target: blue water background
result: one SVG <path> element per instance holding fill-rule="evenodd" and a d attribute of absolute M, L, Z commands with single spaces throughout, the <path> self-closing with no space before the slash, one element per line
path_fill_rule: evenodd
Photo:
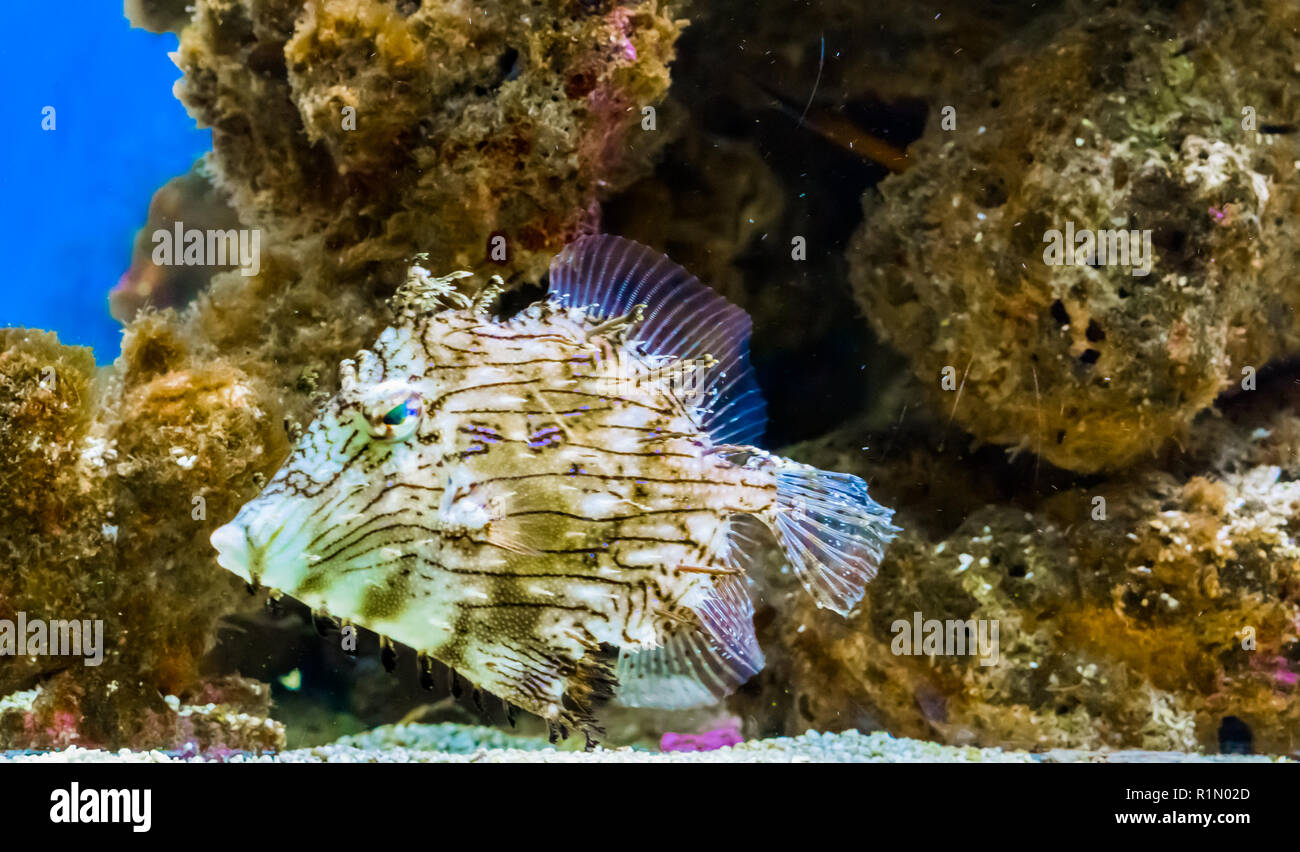
<path fill-rule="evenodd" d="M 0 258 L 0 326 L 24 326 L 57 331 L 62 342 L 92 346 L 100 363 L 112 362 L 120 350 L 120 326 L 108 313 L 108 293 L 129 266 L 134 235 L 144 223 L 152 193 L 170 178 L 185 172 L 211 144 L 209 131 L 199 130 L 172 93 L 173 83 L 182 75 L 167 55 L 177 47 L 177 36 L 132 29 L 114 0 L 92 0 L 80 4 L 24 3 L 5 11 L 10 43 L 0 54 L 0 79 L 7 80 L 0 120 Z M 56 130 L 42 130 L 42 107 L 56 108 Z"/>

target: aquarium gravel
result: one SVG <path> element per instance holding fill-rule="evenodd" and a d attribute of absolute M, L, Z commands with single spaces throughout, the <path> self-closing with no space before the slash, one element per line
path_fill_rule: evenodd
<path fill-rule="evenodd" d="M 542 739 L 511 735 L 492 728 L 445 723 L 385 726 L 362 734 L 347 736 L 327 745 L 272 754 L 231 753 L 220 757 L 221 761 L 239 763 L 770 763 L 859 763 L 863 762 L 980 763 L 1101 762 L 1279 762 L 1281 758 L 1254 756 L 1199 755 L 1175 752 L 1057 750 L 1040 754 L 996 748 L 954 747 L 909 738 L 896 738 L 882 731 L 864 734 L 854 730 L 838 733 L 807 732 L 798 736 L 753 740 L 734 746 L 699 752 L 660 752 L 638 747 L 598 748 L 587 753 L 572 745 L 557 749 Z M 105 763 L 119 762 L 142 763 L 213 762 L 212 756 L 189 756 L 160 751 L 102 751 L 74 747 L 61 751 L 0 755 L 0 762 Z"/>

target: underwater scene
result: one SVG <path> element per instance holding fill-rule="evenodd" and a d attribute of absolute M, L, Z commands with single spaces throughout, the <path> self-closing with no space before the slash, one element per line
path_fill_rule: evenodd
<path fill-rule="evenodd" d="M 16 30 L 64 35 L 12 49 L 2 158 L 10 272 L 0 290 L 0 764 L 71 763 L 1283 763 L 1300 756 L 1300 2 L 1296 0 L 117 0 L 14 12 Z"/>

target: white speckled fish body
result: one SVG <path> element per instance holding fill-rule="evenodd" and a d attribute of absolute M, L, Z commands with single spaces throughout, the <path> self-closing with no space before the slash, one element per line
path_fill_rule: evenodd
<path fill-rule="evenodd" d="M 417 267 L 396 301 L 398 320 L 372 348 L 341 368 L 342 386 L 262 493 L 212 537 L 222 565 L 250 581 L 289 594 L 317 610 L 354 622 L 452 666 L 476 685 L 560 725 L 598 731 L 592 704 L 617 689 L 625 703 L 688 706 L 716 700 L 762 667 L 744 575 L 754 547 L 740 519 L 754 517 L 776 532 L 812 593 L 840 612 L 853 607 L 894 529 L 855 478 L 825 473 L 728 441 L 761 431 L 763 408 L 745 362 L 748 319 L 661 256 L 619 238 L 597 236 L 567 248 L 552 267 L 551 296 L 506 320 L 487 316 L 487 299 L 470 299 Z"/>

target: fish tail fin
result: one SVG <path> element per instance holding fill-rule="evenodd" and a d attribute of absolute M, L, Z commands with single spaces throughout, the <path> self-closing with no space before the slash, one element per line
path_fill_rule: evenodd
<path fill-rule="evenodd" d="M 761 517 L 778 539 L 799 580 L 818 605 L 847 617 L 863 597 L 866 584 L 874 578 L 888 544 L 902 530 L 891 523 L 893 510 L 878 504 L 868 494 L 866 483 L 855 475 L 826 471 L 780 458 L 776 467 L 777 493 L 776 507 Z"/>

